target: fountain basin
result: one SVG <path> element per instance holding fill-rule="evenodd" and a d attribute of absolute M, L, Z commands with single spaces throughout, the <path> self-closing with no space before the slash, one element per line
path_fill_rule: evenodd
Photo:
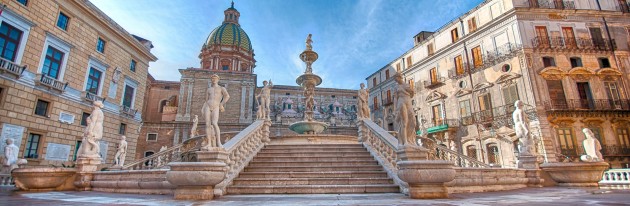
<path fill-rule="evenodd" d="M 48 191 L 55 190 L 53 191 L 73 190 L 74 188 L 73 184 L 74 178 L 72 178 L 78 171 L 74 168 L 43 168 L 22 168 L 16 169 L 12 171 L 12 175 L 14 179 L 16 187 L 17 187 L 21 190 L 28 191 Z"/>
<path fill-rule="evenodd" d="M 311 86 L 317 86 L 321 84 L 322 82 L 322 78 L 317 75 L 310 73 L 307 73 L 303 74 L 296 79 L 296 83 L 301 86 L 309 88 L 307 87 Z"/>
<path fill-rule="evenodd" d="M 318 134 L 324 131 L 328 128 L 329 125 L 325 123 L 321 122 L 311 121 L 299 121 L 301 122 L 296 122 L 290 125 L 289 129 L 299 134 Z"/>
<path fill-rule="evenodd" d="M 554 181 L 558 182 L 559 186 L 576 187 L 597 187 L 599 182 L 602 178 L 604 171 L 609 168 L 609 164 L 605 162 L 578 162 L 564 163 L 561 162 L 557 163 L 547 163 L 540 165 L 541 169 L 549 174 Z"/>

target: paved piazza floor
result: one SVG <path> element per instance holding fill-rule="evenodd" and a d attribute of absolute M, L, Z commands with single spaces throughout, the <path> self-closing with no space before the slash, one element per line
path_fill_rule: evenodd
<path fill-rule="evenodd" d="M 48 192 L 30 193 L 18 192 L 8 188 L 0 189 L 0 205 L 127 205 L 211 205 L 215 206 L 224 205 L 249 205 L 253 206 L 268 205 L 393 205 L 520 205 L 630 205 L 630 190 L 591 189 L 561 188 L 554 187 L 538 189 L 530 188 L 504 192 L 498 192 L 463 194 L 453 194 L 449 200 L 412 200 L 401 194 L 358 194 L 330 195 L 234 195 L 226 196 L 210 201 L 179 201 L 173 200 L 171 195 L 141 195 L 94 192 Z"/>

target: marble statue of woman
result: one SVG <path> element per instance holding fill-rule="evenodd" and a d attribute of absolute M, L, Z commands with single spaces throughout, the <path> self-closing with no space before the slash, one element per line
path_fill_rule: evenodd
<path fill-rule="evenodd" d="M 600 151 L 602 148 L 600 142 L 594 137 L 594 133 L 588 128 L 583 128 L 583 130 L 582 130 L 586 138 L 582 141 L 583 145 L 586 155 L 583 155 L 581 158 L 582 161 L 593 162 L 598 162 L 603 161 L 603 157 Z"/>
<path fill-rule="evenodd" d="M 358 92 L 358 96 L 359 100 L 357 104 L 358 104 L 359 111 L 358 114 L 359 119 L 368 119 L 370 116 L 369 108 L 368 104 L 369 94 L 366 88 L 364 83 L 361 83 L 360 86 L 361 89 Z"/>
<path fill-rule="evenodd" d="M 198 115 L 194 115 L 194 117 L 192 121 L 193 122 L 190 133 L 190 138 L 192 138 L 198 135 L 197 126 L 198 128 Z"/>
<path fill-rule="evenodd" d="M 208 87 L 206 95 L 206 101 L 203 106 L 202 111 L 205 118 L 206 126 L 206 135 L 202 144 L 202 150 L 207 151 L 214 147 L 223 147 L 221 143 L 220 133 L 220 129 L 218 125 L 219 113 L 225 111 L 224 106 L 227 101 L 229 101 L 230 97 L 225 87 L 218 85 L 220 78 L 218 75 L 215 74 L 211 76 L 211 85 Z"/>
<path fill-rule="evenodd" d="M 397 73 L 394 78 L 397 83 L 397 87 L 395 93 L 395 109 L 394 107 L 395 115 L 395 120 L 398 124 L 398 137 L 399 145 L 416 145 L 416 134 L 415 130 L 416 126 L 415 116 L 413 110 L 412 104 L 412 100 L 416 92 L 411 88 L 409 84 L 405 83 L 403 80 L 402 74 Z"/>
<path fill-rule="evenodd" d="M 93 110 L 91 114 L 87 119 L 87 125 L 82 142 L 85 143 L 80 146 L 78 154 L 79 157 L 94 158 L 100 158 L 99 152 L 100 152 L 99 142 L 103 136 L 103 129 L 104 115 L 101 109 L 104 107 L 102 101 L 93 101 Z"/>
<path fill-rule="evenodd" d="M 518 100 L 514 103 L 516 108 L 512 115 L 514 123 L 514 129 L 515 133 L 521 144 L 521 149 L 520 154 L 527 156 L 536 155 L 534 144 L 532 139 L 529 133 L 528 124 L 529 126 L 529 121 L 526 114 L 522 109 L 523 105 L 524 105 L 522 101 Z"/>
<path fill-rule="evenodd" d="M 114 162 L 115 166 L 121 166 L 121 168 L 124 164 L 126 156 L 127 145 L 126 136 L 122 135 L 119 143 L 117 149 L 117 151 L 114 157 Z"/>
<path fill-rule="evenodd" d="M 7 138 L 6 141 L 6 145 L 4 148 L 4 154 L 2 167 L 3 167 L 2 171 L 5 172 L 10 173 L 10 171 L 16 168 L 17 168 L 18 156 L 19 148 L 15 145 L 14 144 L 14 140 L 11 138 Z"/>

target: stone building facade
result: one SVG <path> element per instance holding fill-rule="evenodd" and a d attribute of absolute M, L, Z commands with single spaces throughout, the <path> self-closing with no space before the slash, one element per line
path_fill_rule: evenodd
<path fill-rule="evenodd" d="M 374 121 L 383 120 L 381 126 L 392 131 L 394 124 L 389 105 L 393 99 L 393 84 L 391 77 L 397 72 L 401 72 L 407 81 L 413 85 L 417 92 L 414 102 L 420 135 L 428 135 L 440 144 L 482 161 L 507 167 L 515 167 L 518 141 L 512 128 L 512 114 L 515 100 L 522 100 L 526 105 L 526 111 L 530 118 L 530 129 L 533 136 L 542 139 L 537 146 L 539 152 L 550 162 L 575 159 L 584 152 L 580 145 L 585 136 L 580 129 L 587 127 L 592 129 L 602 144 L 605 159 L 615 168 L 629 166 L 630 150 L 627 122 L 630 118 L 630 109 L 627 95 L 628 69 L 630 16 L 627 1 L 607 0 L 567 1 L 487 0 L 457 19 L 446 24 L 435 32 L 422 32 L 414 37 L 414 47 L 367 78 Z"/>
<path fill-rule="evenodd" d="M 201 113 L 210 79 L 213 74 L 220 76 L 219 85 L 224 86 L 228 91 L 230 98 L 225 107 L 225 112 L 220 114 L 219 124 L 223 133 L 222 138 L 228 138 L 245 128 L 255 120 L 257 108 L 256 96 L 262 87 L 256 87 L 257 77 L 254 71 L 256 61 L 253 48 L 248 36 L 239 24 L 240 13 L 232 6 L 224 11 L 224 20 L 222 24 L 211 31 L 200 52 L 200 68 L 191 67 L 179 70 L 182 76 L 180 82 L 171 82 L 156 80 L 148 77 L 146 103 L 144 113 L 143 125 L 138 143 L 137 159 L 158 152 L 162 146 L 172 147 L 189 138 L 194 116 L 199 115 L 198 133 L 204 134 L 205 123 Z M 320 114 L 317 120 L 329 122 L 334 115 L 335 127 L 328 131 L 334 133 L 352 134 L 356 129 L 346 129 L 354 126 L 357 90 L 322 88 L 316 88 L 315 92 Z M 287 129 L 289 124 L 302 120 L 303 89 L 298 86 L 274 85 L 271 93 L 272 118 L 274 122 L 272 135 L 287 135 L 293 133 Z M 176 111 L 175 117 L 170 116 L 172 111 Z"/>
<path fill-rule="evenodd" d="M 28 159 L 30 165 L 56 165 L 67 164 L 74 159 L 85 129 L 85 119 L 92 110 L 92 101 L 99 100 L 104 102 L 104 134 L 101 143 L 101 154 L 105 163 L 110 164 L 113 160 L 116 147 L 121 135 L 126 135 L 128 143 L 128 161 L 133 161 L 136 148 L 142 113 L 137 111 L 144 103 L 144 84 L 147 78 L 149 63 L 158 59 L 149 52 L 152 46 L 150 41 L 130 34 L 88 1 L 75 0 L 63 1 L 19 1 L 11 0 L 2 2 L 7 5 L 0 15 L 0 38 L 3 42 L 0 54 L 0 125 L 2 129 L 2 142 L 7 138 L 15 138 L 15 144 L 20 147 L 19 157 Z"/>

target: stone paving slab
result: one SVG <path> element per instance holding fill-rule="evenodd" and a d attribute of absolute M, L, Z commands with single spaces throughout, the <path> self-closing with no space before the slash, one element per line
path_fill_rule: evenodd
<path fill-rule="evenodd" d="M 508 205 L 512 206 L 523 205 L 569 205 L 573 206 L 580 205 L 630 205 L 630 190 L 589 189 L 579 188 L 561 188 L 557 187 L 545 188 L 528 188 L 510 191 L 481 193 L 452 194 L 450 199 L 434 200 L 416 200 L 410 199 L 404 195 L 396 193 L 386 194 L 326 194 L 304 195 L 229 195 L 210 201 L 176 201 L 169 195 L 144 195 L 91 192 L 41 192 L 29 193 L 16 191 L 11 188 L 0 188 L 0 205 L 119 205 L 211 205 L 215 206 L 228 205 L 248 206 L 273 205 L 298 205 L 302 206 L 319 205 Z"/>

